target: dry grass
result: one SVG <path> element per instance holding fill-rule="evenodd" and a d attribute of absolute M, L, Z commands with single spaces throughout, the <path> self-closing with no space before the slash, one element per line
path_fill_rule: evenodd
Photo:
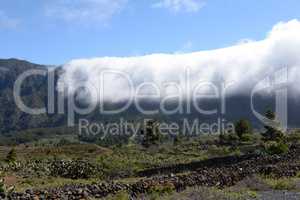
<path fill-rule="evenodd" d="M 19 145 L 15 147 L 16 153 L 19 160 L 28 159 L 38 159 L 42 158 L 42 159 L 50 157 L 59 156 L 64 156 L 70 158 L 83 158 L 87 159 L 92 158 L 90 159 L 95 158 L 100 155 L 101 155 L 112 152 L 109 149 L 98 146 L 94 144 L 76 144 L 72 145 L 68 145 L 59 147 L 47 146 L 44 147 L 38 146 L 37 147 L 33 146 Z M 4 160 L 7 154 L 11 149 L 11 147 L 1 146 L 0 147 L 0 160 Z"/>

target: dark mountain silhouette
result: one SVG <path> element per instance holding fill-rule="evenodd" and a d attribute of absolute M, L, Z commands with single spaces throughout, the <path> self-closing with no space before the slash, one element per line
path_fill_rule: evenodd
<path fill-rule="evenodd" d="M 22 112 L 16 105 L 13 95 L 14 84 L 19 75 L 28 70 L 32 69 L 47 70 L 47 66 L 35 64 L 26 61 L 15 59 L 0 59 L 0 132 L 4 133 L 16 130 L 22 130 L 32 128 L 50 127 L 67 126 L 67 114 L 50 114 L 32 115 Z M 226 115 L 220 113 L 212 115 L 201 115 L 193 108 L 191 114 L 179 114 L 165 115 L 161 112 L 155 116 L 144 116 L 136 110 L 133 105 L 125 112 L 115 115 L 102 115 L 97 109 L 93 112 L 85 116 L 75 116 L 75 123 L 79 118 L 83 117 L 92 121 L 112 121 L 117 120 L 121 117 L 130 120 L 137 120 L 146 117 L 152 117 L 167 121 L 171 121 L 180 122 L 185 117 L 191 120 L 198 119 L 202 122 L 217 122 L 219 116 L 229 121 L 235 121 L 241 118 L 249 119 L 257 128 L 262 126 L 253 114 L 250 107 L 250 96 L 244 93 L 243 95 L 237 95 L 226 98 Z M 22 99 L 28 107 L 37 108 L 47 107 L 48 99 L 47 82 L 48 76 L 30 76 L 23 82 L 21 93 Z M 290 127 L 298 127 L 300 124 L 300 118 L 297 116 L 300 111 L 300 102 L 294 97 L 288 99 L 288 117 Z M 259 112 L 263 113 L 266 109 L 274 104 L 274 98 L 272 95 L 267 97 L 259 96 L 255 96 L 255 106 Z M 202 108 L 217 108 L 220 110 L 220 100 L 204 100 L 200 102 Z M 146 108 L 158 107 L 158 102 L 146 101 L 142 104 Z M 56 84 L 59 74 L 63 71 L 59 67 L 54 70 Z M 106 102 L 107 107 L 112 108 L 120 106 Z M 55 102 L 56 107 L 58 93 L 55 91 Z M 169 106 L 176 106 L 176 102 L 172 102 Z"/>
<path fill-rule="evenodd" d="M 51 127 L 63 123 L 64 116 L 58 115 L 49 115 L 45 114 L 39 115 L 30 115 L 23 112 L 18 108 L 15 102 L 13 94 L 13 90 L 15 82 L 19 75 L 28 70 L 35 69 L 43 70 L 47 70 L 46 66 L 42 65 L 33 64 L 29 62 L 21 60 L 13 59 L 0 59 L 0 127 L 0 132 L 7 132 L 13 130 L 18 130 L 39 127 Z M 47 106 L 47 76 L 31 76 L 26 79 L 22 85 L 21 92 L 21 96 L 24 103 L 30 107 L 35 108 L 39 108 Z"/>

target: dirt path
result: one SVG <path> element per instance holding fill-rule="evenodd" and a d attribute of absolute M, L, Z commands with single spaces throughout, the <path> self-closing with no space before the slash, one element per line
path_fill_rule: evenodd
<path fill-rule="evenodd" d="M 281 191 L 266 191 L 268 192 L 263 192 L 259 193 L 259 199 L 257 200 L 299 200 L 300 198 L 300 193 L 293 192 Z"/>

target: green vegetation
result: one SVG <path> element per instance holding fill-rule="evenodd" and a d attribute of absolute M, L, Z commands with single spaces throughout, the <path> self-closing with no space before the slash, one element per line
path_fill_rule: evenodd
<path fill-rule="evenodd" d="M 277 190 L 285 190 L 290 191 L 296 189 L 296 185 L 295 180 L 290 179 L 286 178 L 282 178 L 284 179 L 267 179 L 265 180 L 267 184 L 271 186 L 272 189 Z"/>
<path fill-rule="evenodd" d="M 265 117 L 270 121 L 266 121 L 267 125 L 265 127 L 266 130 L 262 135 L 265 142 L 264 146 L 266 152 L 272 155 L 275 154 L 280 154 L 287 153 L 289 149 L 289 146 L 286 141 L 286 137 L 284 133 L 280 130 L 280 125 L 276 120 L 276 115 L 273 111 L 269 110 L 268 110 L 265 115 Z"/>
<path fill-rule="evenodd" d="M 103 182 L 113 180 L 119 182 L 136 182 L 139 172 L 156 167 L 190 163 L 216 157 L 231 156 L 238 156 L 260 152 L 271 155 L 287 153 L 291 144 L 297 144 L 300 140 L 299 132 L 295 131 L 291 135 L 286 135 L 280 131 L 280 127 L 276 127 L 269 125 L 265 126 L 265 132 L 260 136 L 257 132 L 253 131 L 250 123 L 246 120 L 240 120 L 236 123 L 235 132 L 217 135 L 184 136 L 180 135 L 166 137 L 158 131 L 158 122 L 153 120 L 148 122 L 144 128 L 144 132 L 139 133 L 138 138 L 120 137 L 116 136 L 108 137 L 103 140 L 99 137 L 89 137 L 85 135 L 76 136 L 73 134 L 56 131 L 54 135 L 50 136 L 49 132 L 45 132 L 41 129 L 23 131 L 15 135 L 5 135 L 6 139 L 10 140 L 14 147 L 4 145 L 0 146 L 0 167 L 4 169 L 5 177 L 9 179 L 15 179 L 13 183 L 18 191 L 30 188 L 41 188 L 58 187 L 68 184 L 87 184 Z M 242 199 L 253 198 L 257 197 L 256 188 L 244 187 L 236 190 L 209 188 L 190 189 L 180 194 L 176 193 L 174 185 L 165 183 L 149 187 L 149 191 L 143 199 L 184 199 L 186 195 L 199 195 L 206 199 Z M 279 179 L 261 178 L 261 182 L 267 187 L 276 190 L 297 190 L 297 185 L 294 179 Z M 128 199 L 129 195 L 123 191 L 107 199 Z M 275 121 L 275 113 L 268 111 L 266 115 L 271 121 Z M 4 182 L 0 189 L 5 187 Z M 182 173 L 192 173 L 184 171 Z"/>
<path fill-rule="evenodd" d="M 201 187 L 199 188 L 190 188 L 183 192 L 182 193 L 164 194 L 157 193 L 156 195 L 152 194 L 147 195 L 145 199 L 150 200 L 154 199 L 167 200 L 178 200 L 176 199 L 185 200 L 196 199 L 215 200 L 229 200 L 227 199 L 234 200 L 246 200 L 255 198 L 258 196 L 256 192 L 250 191 L 243 191 L 245 190 L 237 191 L 232 191 L 224 189 L 224 190 L 219 189 L 215 188 L 209 188 Z"/>
<path fill-rule="evenodd" d="M 220 134 L 219 137 L 219 141 L 221 145 L 224 145 L 237 146 L 239 142 L 239 137 L 234 133 L 227 133 L 229 134 L 222 133 L 224 134 Z"/>
<path fill-rule="evenodd" d="M 165 189 L 160 186 L 155 186 L 147 195 L 142 195 L 138 198 L 148 200 L 178 200 L 176 199 L 185 200 L 195 199 L 216 200 L 246 200 L 258 198 L 258 194 L 256 192 L 248 190 L 235 191 L 231 191 L 226 189 L 223 190 L 215 188 L 208 188 L 204 187 L 194 188 L 189 188 L 181 193 L 177 193 L 173 190 L 172 186 L 167 186 Z M 112 200 L 130 200 L 128 193 L 124 192 L 120 192 L 115 195 L 110 196 L 105 199 Z"/>
<path fill-rule="evenodd" d="M 130 200 L 130 197 L 128 193 L 123 191 L 121 192 L 119 192 L 115 195 L 110 196 L 105 199 L 109 200 Z"/>
<path fill-rule="evenodd" d="M 157 196 L 155 195 L 159 196 L 172 194 L 175 190 L 175 186 L 171 183 L 167 183 L 163 185 L 156 185 L 150 188 L 150 190 L 148 194 L 152 195 L 153 196 Z"/>
<path fill-rule="evenodd" d="M 251 134 L 252 132 L 252 128 L 249 121 L 244 119 L 240 119 L 242 120 L 237 121 L 235 125 L 235 131 L 240 140 L 242 140 L 243 136 L 246 134 Z"/>
<path fill-rule="evenodd" d="M 223 133 L 219 135 L 219 140 L 220 144 L 234 146 L 236 146 L 242 143 L 248 143 L 250 144 L 255 142 L 256 138 L 252 131 L 252 127 L 249 121 L 244 119 L 241 119 L 235 123 L 235 132 L 233 133 Z"/>
<path fill-rule="evenodd" d="M 15 163 L 16 162 L 17 156 L 16 152 L 14 148 L 12 148 L 8 153 L 6 157 L 5 161 L 9 163 Z"/>
<path fill-rule="evenodd" d="M 277 154 L 282 154 L 287 153 L 289 149 L 288 145 L 281 141 L 282 142 L 270 141 L 265 143 L 265 148 L 266 152 L 272 155 Z"/>
<path fill-rule="evenodd" d="M 287 134 L 286 139 L 287 141 L 293 144 L 298 145 L 300 144 L 300 132 L 299 130 L 295 130 L 291 132 L 292 133 Z"/>
<path fill-rule="evenodd" d="M 269 125 L 265 125 L 266 132 L 262 133 L 263 139 L 265 141 L 273 141 L 282 142 L 284 138 L 284 133 L 280 130 L 280 126 L 279 122 L 276 121 L 276 115 L 273 111 L 269 110 L 268 109 L 265 115 L 265 117 L 270 121 L 266 121 L 266 123 Z"/>
<path fill-rule="evenodd" d="M 158 122 L 153 120 L 154 121 L 148 121 L 146 125 L 142 131 L 141 135 L 143 136 L 142 145 L 147 148 L 153 145 L 158 145 L 161 138 L 162 137 L 160 132 L 159 131 L 159 127 L 158 129 L 159 124 Z"/>

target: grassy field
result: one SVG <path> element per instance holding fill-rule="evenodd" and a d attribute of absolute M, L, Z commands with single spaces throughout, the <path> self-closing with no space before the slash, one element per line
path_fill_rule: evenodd
<path fill-rule="evenodd" d="M 110 181 L 129 184 L 139 181 L 142 177 L 135 177 L 138 172 L 151 168 L 174 165 L 206 160 L 211 158 L 229 156 L 238 156 L 253 153 L 263 153 L 264 149 L 264 142 L 256 135 L 252 136 L 252 139 L 247 141 L 240 141 L 236 145 L 220 143 L 218 135 L 201 136 L 197 137 L 183 138 L 178 142 L 166 142 L 148 147 L 132 142 L 120 145 L 114 145 L 107 147 L 100 146 L 96 144 L 83 142 L 78 140 L 71 135 L 61 136 L 57 138 L 45 139 L 12 146 L 0 146 L 0 161 L 2 172 L 2 177 L 7 188 L 13 186 L 15 191 L 19 192 L 23 192 L 28 189 L 41 189 L 56 188 L 74 184 L 93 184 Z M 256 193 L 263 189 L 268 190 L 286 190 L 300 192 L 300 176 L 291 178 L 274 179 L 270 177 L 255 177 L 251 179 L 247 179 L 233 187 L 227 188 L 224 191 L 219 188 L 190 188 L 182 193 L 166 192 L 165 189 L 157 188 L 150 194 L 146 195 L 145 199 L 184 199 L 189 196 L 191 200 L 195 196 L 210 197 L 207 199 L 246 199 L 250 197 L 255 197 Z M 17 160 L 12 163 L 7 163 L 7 157 L 13 148 Z M 289 142 L 298 143 L 299 139 L 296 135 L 290 135 L 287 139 Z M 108 198 L 112 199 L 126 199 L 126 194 L 121 193 Z M 66 167 L 67 171 L 62 170 Z"/>

